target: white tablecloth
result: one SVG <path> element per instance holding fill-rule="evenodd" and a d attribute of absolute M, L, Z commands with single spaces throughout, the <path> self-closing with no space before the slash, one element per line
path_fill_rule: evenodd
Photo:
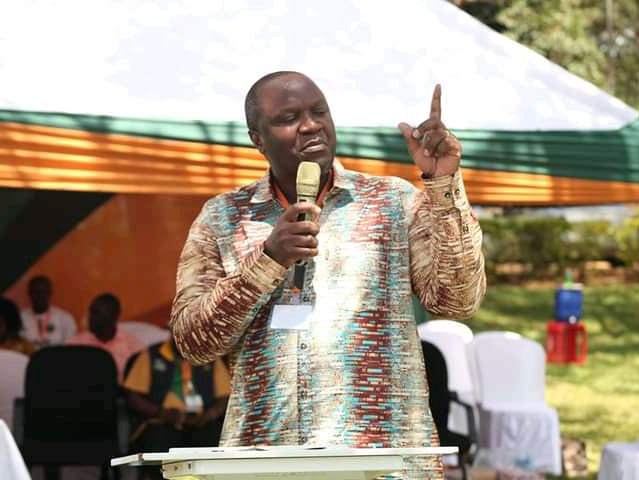
<path fill-rule="evenodd" d="M 639 443 L 621 443 L 613 442 L 605 445 L 602 454 L 600 469 L 598 476 L 598 480 L 639 480 Z"/>
<path fill-rule="evenodd" d="M 5 422 L 0 418 L 0 467 L 2 471 L 1 479 L 5 480 L 30 480 L 30 476 L 12 435 Z"/>
<path fill-rule="evenodd" d="M 483 457 L 483 464 L 497 469 L 502 469 L 514 467 L 537 472 L 550 473 L 554 475 L 561 475 L 561 448 L 558 416 L 555 410 L 544 405 L 536 404 L 515 406 L 494 404 L 489 407 L 480 407 L 480 453 Z"/>

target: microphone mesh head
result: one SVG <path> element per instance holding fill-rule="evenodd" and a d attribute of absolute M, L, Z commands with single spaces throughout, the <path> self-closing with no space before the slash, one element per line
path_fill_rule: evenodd
<path fill-rule="evenodd" d="M 296 182 L 296 192 L 298 197 L 309 197 L 316 198 L 318 194 L 319 190 L 321 170 L 319 164 L 312 162 L 303 161 L 298 166 Z"/>

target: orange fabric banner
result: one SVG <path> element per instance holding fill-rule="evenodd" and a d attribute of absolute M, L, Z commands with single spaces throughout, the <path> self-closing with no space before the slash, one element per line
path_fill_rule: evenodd
<path fill-rule="evenodd" d="M 54 189 L 107 192 L 205 195 L 212 196 L 261 178 L 267 167 L 267 162 L 256 149 L 250 148 L 114 134 L 102 134 L 70 129 L 11 123 L 4 123 L 0 134 L 0 186 L 23 188 Z M 639 185 L 630 183 L 588 180 L 542 175 L 464 168 L 464 177 L 469 198 L 473 204 L 496 205 L 568 205 L 639 202 Z M 414 165 L 378 160 L 340 157 L 344 167 L 370 174 L 400 176 L 418 185 L 419 173 Z"/>

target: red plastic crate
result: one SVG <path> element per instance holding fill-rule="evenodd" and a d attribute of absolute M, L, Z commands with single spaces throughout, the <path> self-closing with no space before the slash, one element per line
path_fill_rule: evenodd
<path fill-rule="evenodd" d="M 547 354 L 547 363 L 571 363 L 582 364 L 586 362 L 588 350 L 587 332 L 584 324 L 580 323 L 571 324 L 563 322 L 552 321 L 547 323 L 546 355 Z"/>

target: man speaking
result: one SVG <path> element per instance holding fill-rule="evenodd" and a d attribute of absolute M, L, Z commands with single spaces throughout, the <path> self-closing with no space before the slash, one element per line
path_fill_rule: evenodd
<path fill-rule="evenodd" d="M 209 200 L 191 227 L 179 264 L 170 328 L 184 357 L 195 363 L 211 362 L 216 356 L 231 353 L 232 389 L 221 439 L 222 446 L 267 445 L 307 445 L 363 447 L 410 447 L 437 446 L 438 439 L 430 413 L 423 361 L 411 301 L 413 291 L 429 312 L 463 319 L 475 312 L 486 289 L 480 227 L 472 214 L 459 171 L 461 144 L 441 123 L 441 88 L 435 87 L 429 118 L 415 128 L 403 123 L 399 125 L 413 160 L 423 173 L 423 188 L 419 189 L 398 177 L 372 177 L 345 170 L 335 158 L 336 130 L 324 95 L 310 78 L 295 72 L 276 72 L 259 79 L 247 93 L 245 108 L 250 139 L 271 164 L 268 174 L 259 181 Z M 298 202 L 298 166 L 319 165 L 316 202 Z M 423 459 L 405 464 L 404 478 L 443 478 L 440 462 Z"/>

